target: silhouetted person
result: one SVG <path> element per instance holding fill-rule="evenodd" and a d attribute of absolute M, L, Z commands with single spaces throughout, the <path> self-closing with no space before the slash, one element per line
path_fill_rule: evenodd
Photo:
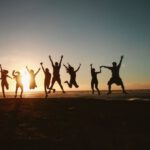
<path fill-rule="evenodd" d="M 13 77 L 16 81 L 16 86 L 15 95 L 15 99 L 17 96 L 17 92 L 20 87 L 21 90 L 20 98 L 22 98 L 23 90 L 22 77 L 19 71 L 15 72 L 17 71 L 13 70 L 12 75 Z"/>
<path fill-rule="evenodd" d="M 44 83 L 45 96 L 47 99 L 48 95 L 47 89 L 49 89 L 51 78 L 51 73 L 50 73 L 48 68 L 44 69 L 42 61 L 40 64 L 44 73 L 45 76 Z M 55 89 L 53 89 L 53 92 L 55 92 Z"/>
<path fill-rule="evenodd" d="M 52 59 L 51 60 L 51 56 L 49 56 L 49 58 L 53 68 L 53 74 L 52 83 L 49 89 L 51 90 L 52 89 L 55 82 L 56 80 L 58 82 L 59 86 L 60 86 L 63 93 L 65 93 L 65 92 L 61 83 L 60 74 L 61 63 L 62 63 L 63 56 L 62 55 L 59 63 L 57 62 L 55 62 L 55 66 Z"/>
<path fill-rule="evenodd" d="M 31 69 L 30 71 L 26 65 L 26 68 L 30 76 L 30 89 L 35 89 L 37 87 L 35 79 L 36 75 L 39 73 L 40 69 L 40 67 L 36 73 L 33 72 L 35 71 Z"/>
<path fill-rule="evenodd" d="M 123 82 L 121 78 L 120 77 L 119 73 L 123 58 L 123 57 L 122 55 L 119 63 L 118 66 L 116 62 L 114 62 L 112 63 L 112 67 L 106 66 L 101 66 L 101 69 L 103 67 L 111 70 L 112 74 L 112 76 L 108 82 L 108 94 L 111 94 L 111 86 L 114 82 L 116 85 L 121 85 L 123 93 L 127 94 L 127 92 L 125 90 Z"/>
<path fill-rule="evenodd" d="M 7 81 L 7 77 L 11 78 L 12 79 L 8 74 L 8 70 L 3 70 L 1 64 L 0 64 L 1 78 L 1 84 L 3 96 L 5 98 L 6 97 L 5 94 L 5 87 L 8 91 L 9 88 L 9 85 Z"/>
<path fill-rule="evenodd" d="M 67 72 L 68 74 L 69 72 L 70 78 L 70 82 L 66 81 L 64 83 L 68 84 L 68 85 L 71 89 L 73 85 L 77 88 L 79 87 L 77 83 L 76 82 L 76 72 L 80 69 L 81 63 L 79 66 L 75 71 L 74 69 L 68 62 L 68 68 L 65 64 L 64 67 L 66 68 Z"/>
<path fill-rule="evenodd" d="M 97 74 L 101 73 L 101 68 L 99 72 L 97 72 L 96 73 L 95 68 L 92 67 L 92 63 L 90 66 L 91 66 L 91 74 L 92 78 L 91 83 L 92 94 L 94 94 L 94 85 L 96 89 L 99 95 L 100 95 L 100 91 L 98 87 L 98 83 Z"/>

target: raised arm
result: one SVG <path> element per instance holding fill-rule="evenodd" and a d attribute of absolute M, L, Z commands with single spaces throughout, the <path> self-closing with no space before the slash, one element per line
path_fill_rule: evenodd
<path fill-rule="evenodd" d="M 80 63 L 79 66 L 77 69 L 77 70 L 74 71 L 76 72 L 80 69 L 81 65 Z"/>
<path fill-rule="evenodd" d="M 97 73 L 97 74 L 101 73 L 101 69 L 102 67 L 100 65 L 100 71 L 95 73 Z"/>
<path fill-rule="evenodd" d="M 15 72 L 15 70 L 12 71 L 12 76 L 15 77 L 16 77 Z"/>
<path fill-rule="evenodd" d="M 35 76 L 39 73 L 40 69 L 40 67 L 35 74 Z"/>
<path fill-rule="evenodd" d="M 44 73 L 45 73 L 45 70 L 43 66 L 43 65 L 42 61 L 40 64 Z"/>
<path fill-rule="evenodd" d="M 62 62 L 63 56 L 62 54 L 59 64 L 59 68 L 60 67 Z"/>
<path fill-rule="evenodd" d="M 93 68 L 92 63 L 91 65 L 90 63 L 91 71 Z"/>
<path fill-rule="evenodd" d="M 52 65 L 53 68 L 54 66 L 53 60 L 52 60 L 50 55 L 49 54 L 49 58 Z"/>
<path fill-rule="evenodd" d="M 29 74 L 30 72 L 30 71 L 27 65 L 26 68 L 28 72 Z"/>
<path fill-rule="evenodd" d="M 2 73 L 2 67 L 0 63 L 0 70 Z"/>
<path fill-rule="evenodd" d="M 122 59 L 123 61 L 124 56 L 121 56 L 120 61 L 118 65 L 119 69 L 121 65 L 122 63 Z"/>
<path fill-rule="evenodd" d="M 68 68 L 64 63 L 63 65 L 67 70 Z"/>

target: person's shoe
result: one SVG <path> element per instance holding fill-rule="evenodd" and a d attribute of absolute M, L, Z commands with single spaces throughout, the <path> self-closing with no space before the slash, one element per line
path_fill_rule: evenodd
<path fill-rule="evenodd" d="M 67 92 L 63 91 L 61 92 L 65 93 Z"/>
<path fill-rule="evenodd" d="M 123 91 L 124 94 L 129 94 L 125 91 Z"/>
<path fill-rule="evenodd" d="M 51 93 L 51 91 L 50 89 L 47 93 L 47 94 Z"/>
<path fill-rule="evenodd" d="M 68 81 L 64 81 L 64 83 L 68 83 Z"/>
<path fill-rule="evenodd" d="M 53 93 L 55 93 L 55 91 L 57 90 L 53 89 Z"/>
<path fill-rule="evenodd" d="M 111 94 L 111 91 L 110 91 L 106 94 L 109 95 Z"/>

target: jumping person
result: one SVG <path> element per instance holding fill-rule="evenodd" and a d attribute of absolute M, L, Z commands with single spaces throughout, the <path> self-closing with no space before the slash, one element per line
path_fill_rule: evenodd
<path fill-rule="evenodd" d="M 60 70 L 63 57 L 63 55 L 62 55 L 59 63 L 57 62 L 55 62 L 55 66 L 52 59 L 51 60 L 51 56 L 49 56 L 49 58 L 53 68 L 53 74 L 52 83 L 49 89 L 51 90 L 52 89 L 55 82 L 57 81 L 63 93 L 65 93 L 65 92 L 61 83 L 60 74 Z"/>
<path fill-rule="evenodd" d="M 68 68 L 65 64 L 64 67 L 66 68 L 67 72 L 68 74 L 69 72 L 70 78 L 70 82 L 66 81 L 64 83 L 68 84 L 69 88 L 72 88 L 73 84 L 77 89 L 79 87 L 77 83 L 76 82 L 76 72 L 80 69 L 81 63 L 79 66 L 75 71 L 74 69 L 68 62 Z"/>
<path fill-rule="evenodd" d="M 123 57 L 122 55 L 120 61 L 118 65 L 117 64 L 116 62 L 112 62 L 112 67 L 106 66 L 101 66 L 101 69 L 103 67 L 108 69 L 111 70 L 112 74 L 112 76 L 108 82 L 108 93 L 106 94 L 111 94 L 111 86 L 114 82 L 116 85 L 121 85 L 123 93 L 126 94 L 128 93 L 125 91 L 125 90 L 123 82 L 121 78 L 120 77 L 119 73 L 123 58 Z"/>
<path fill-rule="evenodd" d="M 7 77 L 12 79 L 8 74 L 8 70 L 6 70 L 2 69 L 1 63 L 0 65 L 1 77 L 1 84 L 3 96 L 5 98 L 6 97 L 5 94 L 5 87 L 8 91 L 9 87 L 9 85 L 7 79 Z"/>
<path fill-rule="evenodd" d="M 36 75 L 39 73 L 40 69 L 40 67 L 35 74 L 34 72 L 35 71 L 31 69 L 30 71 L 26 65 L 26 68 L 30 76 L 30 87 L 29 85 L 30 89 L 35 89 L 37 87 L 35 79 Z"/>
<path fill-rule="evenodd" d="M 43 62 L 40 63 L 40 64 L 44 73 L 45 76 L 44 83 L 45 96 L 47 99 L 48 95 L 47 89 L 49 89 L 51 78 L 51 73 L 50 73 L 48 68 L 44 69 L 43 64 Z M 55 92 L 55 89 L 53 89 L 53 92 Z"/>
<path fill-rule="evenodd" d="M 22 98 L 23 90 L 22 77 L 19 71 L 17 71 L 13 70 L 12 75 L 13 77 L 16 81 L 16 86 L 15 95 L 15 99 L 17 96 L 17 92 L 20 87 L 21 90 L 20 98 Z"/>
<path fill-rule="evenodd" d="M 95 68 L 93 68 L 92 64 L 90 64 L 91 68 L 91 74 L 92 78 L 91 83 L 92 94 L 94 94 L 94 85 L 96 89 L 99 95 L 100 95 L 100 91 L 98 87 L 98 83 L 97 74 L 101 73 L 101 69 L 101 67 L 99 72 L 97 72 L 95 70 Z"/>

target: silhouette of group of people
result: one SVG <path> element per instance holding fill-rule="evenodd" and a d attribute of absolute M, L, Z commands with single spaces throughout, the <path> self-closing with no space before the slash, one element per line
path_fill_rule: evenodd
<path fill-rule="evenodd" d="M 124 94 L 128 94 L 127 93 L 125 90 L 123 82 L 121 78 L 120 77 L 119 73 L 123 58 L 123 56 L 122 55 L 119 63 L 118 66 L 116 62 L 112 62 L 112 66 L 100 66 L 100 70 L 97 72 L 96 73 L 95 69 L 91 63 L 90 65 L 91 71 L 91 75 L 92 79 L 91 80 L 91 84 L 92 94 L 94 94 L 95 90 L 93 89 L 96 89 L 98 94 L 100 95 L 100 91 L 98 87 L 98 83 L 97 74 L 101 73 L 102 72 L 102 68 L 106 68 L 110 70 L 112 72 L 112 76 L 108 82 L 108 94 L 111 94 L 111 85 L 115 83 L 116 85 L 120 85 Z M 52 76 L 48 68 L 44 68 L 43 63 L 42 61 L 40 64 L 42 69 L 45 77 L 44 80 L 44 85 L 45 97 L 47 98 L 49 93 L 51 93 L 51 89 L 54 93 L 55 91 L 55 89 L 53 87 L 56 81 L 60 87 L 63 93 L 65 93 L 61 80 L 60 75 L 60 71 L 63 58 L 63 55 L 62 55 L 59 62 L 56 62 L 54 63 L 51 57 L 52 56 L 49 56 L 49 60 L 50 60 L 53 70 L 53 74 L 52 81 L 51 80 L 51 76 Z M 20 98 L 22 98 L 23 92 L 23 86 L 21 73 L 18 71 L 13 70 L 12 75 L 12 77 L 8 75 L 9 71 L 8 70 L 4 70 L 0 64 L 1 80 L 1 84 L 3 96 L 5 99 L 5 87 L 8 91 L 9 87 L 9 85 L 7 79 L 8 78 L 13 78 L 16 82 L 15 98 L 17 97 L 17 93 L 19 88 L 21 89 Z M 80 87 L 79 86 L 76 81 L 76 74 L 79 70 L 81 66 L 81 63 L 75 71 L 74 67 L 67 63 L 67 65 L 63 64 L 64 68 L 65 66 L 66 71 L 69 75 L 71 80 L 63 82 L 69 86 L 67 87 L 72 88 L 73 85 L 76 88 Z M 35 73 L 33 69 L 29 69 L 27 65 L 26 68 L 29 74 L 30 78 L 30 82 L 29 86 L 30 90 L 33 89 L 35 89 L 37 86 L 36 81 L 36 77 L 40 70 L 40 67 Z"/>

